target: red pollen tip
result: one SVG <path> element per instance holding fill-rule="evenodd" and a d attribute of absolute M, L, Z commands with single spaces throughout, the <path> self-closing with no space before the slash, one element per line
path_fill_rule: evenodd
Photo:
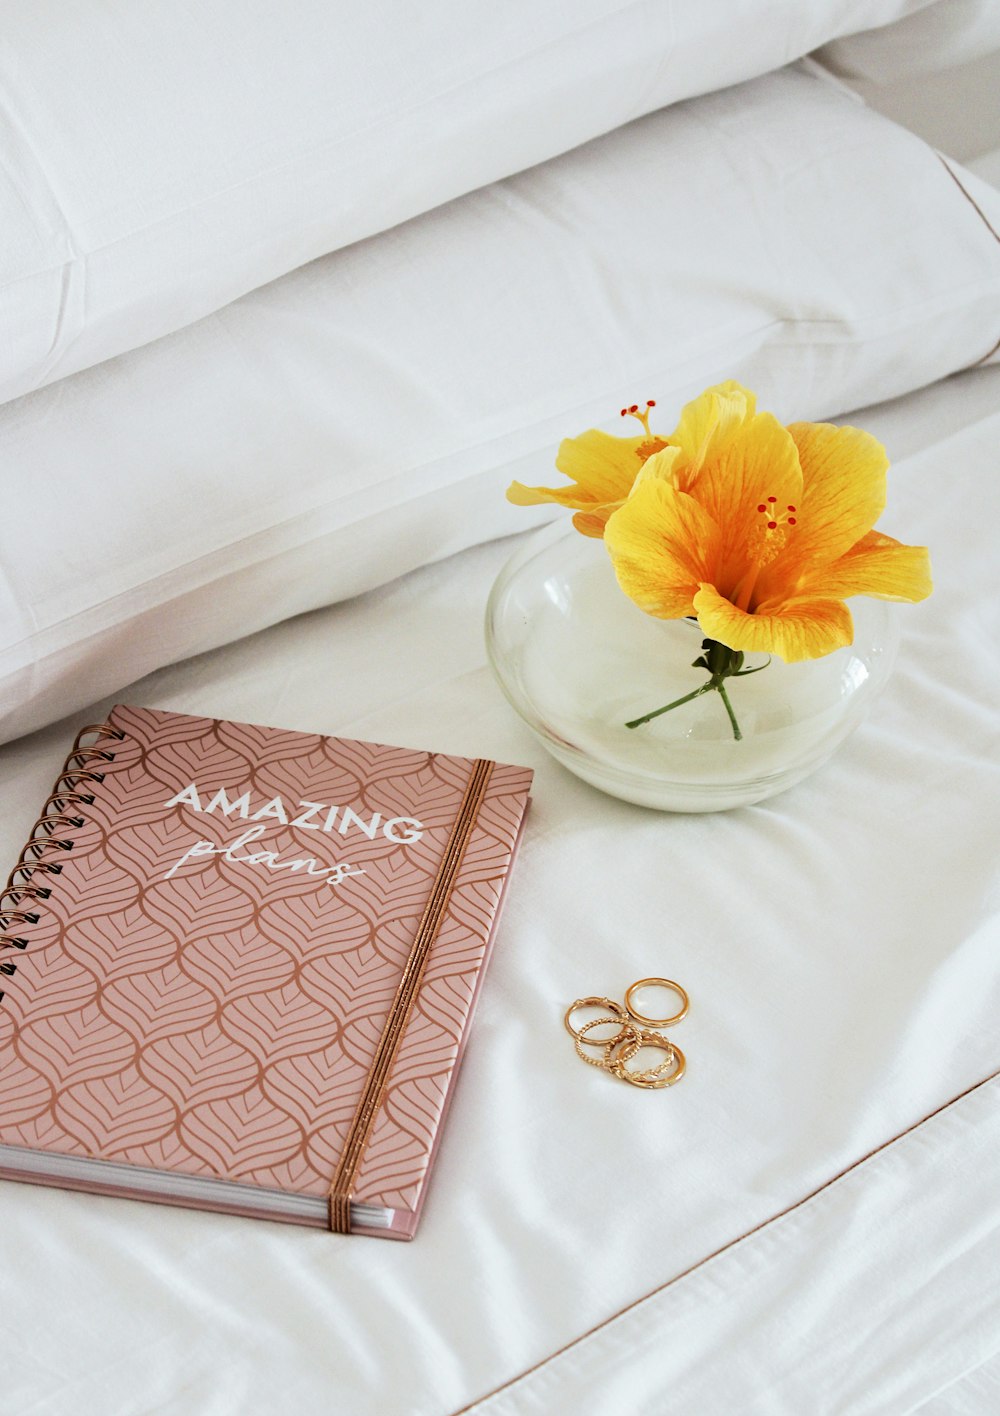
<path fill-rule="evenodd" d="M 647 408 L 651 408 L 656 406 L 656 400 L 647 400 Z"/>
<path fill-rule="evenodd" d="M 767 522 L 768 529 L 773 530 L 777 528 L 777 524 L 774 520 Z"/>
<path fill-rule="evenodd" d="M 796 524 L 796 517 L 788 517 L 788 525 L 792 526 Z"/>
<path fill-rule="evenodd" d="M 760 514 L 766 511 L 766 504 L 759 504 L 757 510 Z"/>
<path fill-rule="evenodd" d="M 622 408 L 620 416 L 622 416 L 622 417 L 626 416 L 628 412 L 628 408 Z"/>
<path fill-rule="evenodd" d="M 766 501 L 770 504 L 776 504 L 776 496 L 769 496 Z"/>
<path fill-rule="evenodd" d="M 635 414 L 638 410 L 638 405 L 632 405 L 628 411 Z"/>
<path fill-rule="evenodd" d="M 791 513 L 795 512 L 797 508 L 793 505 L 787 505 L 787 511 Z"/>

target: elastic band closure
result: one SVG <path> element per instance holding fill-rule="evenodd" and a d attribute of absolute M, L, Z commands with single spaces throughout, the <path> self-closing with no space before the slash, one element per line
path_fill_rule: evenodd
<path fill-rule="evenodd" d="M 381 1105 L 390 1073 L 423 977 L 430 949 L 438 933 L 495 764 L 491 761 L 479 758 L 474 765 L 386 1022 L 328 1194 L 330 1231 L 338 1233 L 351 1233 L 350 1207 L 351 1195 L 373 1125 Z"/>

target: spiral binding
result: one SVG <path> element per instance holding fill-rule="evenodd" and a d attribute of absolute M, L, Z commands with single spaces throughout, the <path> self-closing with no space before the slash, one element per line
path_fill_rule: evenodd
<path fill-rule="evenodd" d="M 96 763 L 113 761 L 116 754 L 96 745 L 102 739 L 124 740 L 125 733 L 106 722 L 98 725 L 88 725 L 80 730 L 13 869 L 0 893 L 0 951 L 26 949 L 29 939 L 15 932 L 17 924 L 35 924 L 41 916 L 37 910 L 20 908 L 25 901 L 44 901 L 51 895 L 51 886 L 35 884 L 35 875 L 59 875 L 63 867 L 57 860 L 47 858 L 45 853 L 53 850 L 71 851 L 75 842 L 60 832 L 85 826 L 85 817 L 75 808 L 93 805 L 94 793 L 77 790 L 81 784 L 103 782 L 105 773 L 93 769 Z M 0 955 L 0 976 L 12 977 L 16 972 L 18 964 Z M 83 739 L 96 734 L 94 743 L 84 747 Z M 13 908 L 3 908 L 8 897 L 12 902 Z M 0 989 L 0 1002 L 5 994 Z"/>

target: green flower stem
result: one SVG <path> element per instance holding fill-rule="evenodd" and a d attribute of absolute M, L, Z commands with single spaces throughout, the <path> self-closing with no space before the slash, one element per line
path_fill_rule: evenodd
<path fill-rule="evenodd" d="M 716 686 L 724 704 L 731 723 L 734 739 L 738 741 L 742 740 L 742 734 L 731 703 L 724 685 L 724 681 L 720 679 Z"/>
<path fill-rule="evenodd" d="M 664 706 L 650 712 L 625 724 L 626 728 L 633 729 L 646 723 L 657 717 L 698 697 L 712 690 L 715 685 L 710 681 L 704 685 Z"/>
<path fill-rule="evenodd" d="M 734 740 L 741 741 L 743 736 L 725 685 L 726 678 L 747 676 L 767 667 L 767 663 L 751 669 L 743 669 L 744 654 L 714 640 L 706 639 L 702 641 L 702 654 L 691 666 L 703 668 L 711 675 L 707 682 L 691 692 L 659 708 L 626 723 L 626 728 L 633 729 L 646 723 L 709 692 L 718 692 L 723 702 L 732 727 Z"/>

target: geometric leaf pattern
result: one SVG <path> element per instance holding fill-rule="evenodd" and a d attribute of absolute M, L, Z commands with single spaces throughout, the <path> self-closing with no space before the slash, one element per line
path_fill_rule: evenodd
<path fill-rule="evenodd" d="M 124 735 L 80 827 L 59 833 L 74 840 L 35 923 L 17 926 L 27 942 L 0 1003 L 0 1142 L 318 1195 L 327 1191 L 473 766 L 466 758 L 119 705 L 109 719 Z M 491 938 L 502 889 L 527 803 L 530 770 L 495 765 L 355 1182 L 354 1200 L 415 1213 Z M 394 818 L 417 819 L 423 828 L 418 841 L 392 840 L 381 827 Z M 344 863 L 361 872 L 328 885 L 326 876 L 280 865 L 311 858 L 316 872 Z M 193 782 L 210 811 L 165 805 Z M 318 804 L 305 822 L 293 824 L 302 802 Z M 236 850 L 232 843 L 257 827 L 266 829 Z M 272 852 L 271 864 L 244 860 L 253 852 Z M 202 851 L 177 864 L 200 841 Z"/>

